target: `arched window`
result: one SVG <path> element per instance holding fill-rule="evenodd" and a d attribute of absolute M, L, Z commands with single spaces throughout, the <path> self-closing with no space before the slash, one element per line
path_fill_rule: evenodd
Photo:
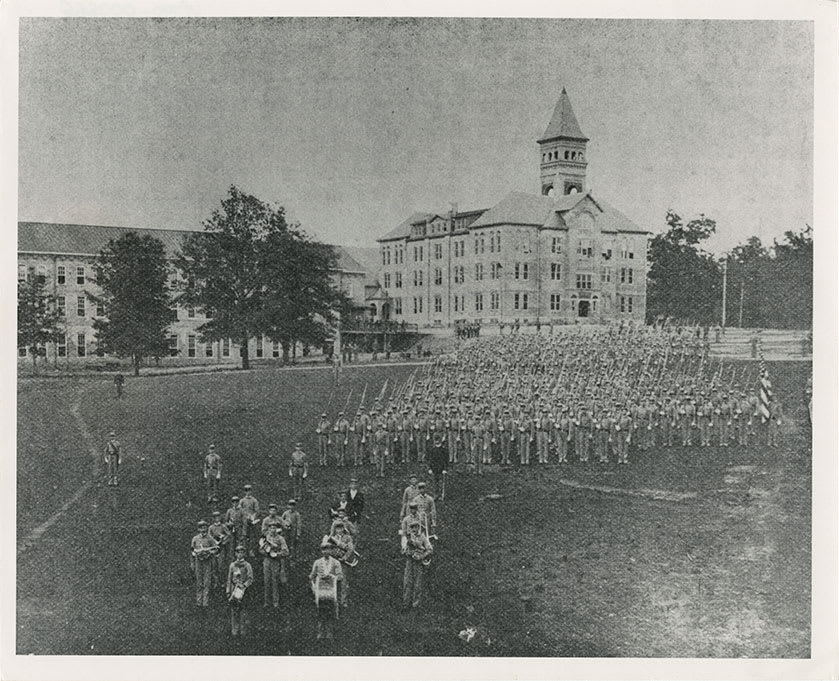
<path fill-rule="evenodd" d="M 564 154 L 565 161 L 569 159 L 569 152 L 567 149 Z"/>
<path fill-rule="evenodd" d="M 575 160 L 576 158 L 576 152 L 572 151 L 571 154 L 571 160 Z"/>
<path fill-rule="evenodd" d="M 596 313 L 597 312 L 598 302 L 598 298 L 597 296 L 593 296 L 591 302 L 591 307 L 592 313 Z"/>

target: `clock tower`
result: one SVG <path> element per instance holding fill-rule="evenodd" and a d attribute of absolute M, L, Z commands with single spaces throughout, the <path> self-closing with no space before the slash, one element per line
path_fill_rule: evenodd
<path fill-rule="evenodd" d="M 585 191 L 586 162 L 586 146 L 588 139 L 582 132 L 573 111 L 564 86 L 547 128 L 538 141 L 541 156 L 540 169 L 540 187 L 542 195 L 558 195 Z"/>

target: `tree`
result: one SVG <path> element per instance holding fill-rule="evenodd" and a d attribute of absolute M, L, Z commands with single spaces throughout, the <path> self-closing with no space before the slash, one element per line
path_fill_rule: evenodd
<path fill-rule="evenodd" d="M 712 255 L 701 250 L 698 245 L 715 233 L 716 222 L 702 214 L 685 224 L 680 216 L 670 209 L 666 216 L 667 231 L 654 237 L 650 242 L 647 299 L 647 316 L 650 321 L 660 316 L 687 320 L 703 323 L 712 323 L 719 319 L 720 309 L 721 273 L 718 265 Z"/>
<path fill-rule="evenodd" d="M 54 297 L 46 292 L 44 279 L 35 275 L 18 283 L 18 347 L 27 348 L 32 357 L 33 369 L 37 368 L 37 357 L 45 353 L 45 344 L 56 339 L 63 331 L 61 314 L 57 307 Z"/>
<path fill-rule="evenodd" d="M 220 206 L 204 224 L 204 231 L 185 236 L 177 262 L 182 278 L 180 300 L 211 315 L 198 329 L 203 339 L 211 341 L 233 338 L 240 344 L 243 370 L 249 368 L 248 340 L 264 334 L 283 345 L 284 359 L 288 358 L 289 345 L 299 340 L 311 342 L 324 332 L 336 293 L 331 289 L 329 271 L 334 264 L 334 254 L 331 248 L 308 238 L 299 226 L 287 223 L 284 207 L 273 206 L 232 186 Z"/>
<path fill-rule="evenodd" d="M 146 357 L 159 358 L 168 351 L 166 334 L 171 318 L 168 280 L 169 272 L 164 246 L 160 240 L 148 235 L 139 236 L 132 231 L 116 240 L 111 240 L 99 254 L 94 266 L 97 281 L 102 291 L 101 295 L 87 294 L 104 308 L 104 316 L 94 320 L 93 325 L 101 351 L 121 357 L 131 357 L 135 375 L 139 375 L 140 362 Z"/>

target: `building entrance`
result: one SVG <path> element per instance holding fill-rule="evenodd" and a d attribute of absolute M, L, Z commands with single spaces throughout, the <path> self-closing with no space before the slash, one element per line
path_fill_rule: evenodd
<path fill-rule="evenodd" d="M 590 302 L 582 300 L 578 304 L 578 316 L 582 318 L 584 317 L 588 317 L 590 313 Z"/>

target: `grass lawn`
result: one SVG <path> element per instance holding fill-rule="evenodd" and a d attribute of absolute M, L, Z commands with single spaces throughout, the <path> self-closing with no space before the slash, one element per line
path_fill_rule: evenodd
<path fill-rule="evenodd" d="M 402 562 L 397 534 L 400 495 L 411 467 L 397 466 L 379 481 L 372 470 L 310 468 L 310 494 L 303 506 L 305 558 L 293 567 L 281 614 L 255 607 L 261 604 L 261 560 L 252 559 L 256 573 L 250 637 L 236 644 L 229 636 L 224 603 L 217 594 L 208 612 L 197 612 L 187 558 L 196 520 L 209 517 L 200 466 L 208 444 L 214 441 L 224 461 L 223 501 L 249 481 L 262 505 L 290 497 L 287 463 L 294 441 L 301 439 L 312 460 L 316 460 L 314 427 L 322 410 L 333 418 L 348 400 L 353 411 L 366 381 L 368 406 L 386 380 L 404 381 L 415 367 L 354 367 L 345 369 L 342 385 L 333 390 L 331 372 L 317 368 L 129 378 L 124 401 L 113 400 L 113 386 L 106 378 L 30 379 L 18 387 L 18 542 L 54 514 L 82 485 L 91 485 L 40 538 L 18 554 L 17 647 L 18 654 L 484 655 L 523 656 L 805 657 L 809 656 L 811 450 L 805 412 L 798 406 L 810 364 L 769 362 L 776 393 L 783 397 L 790 423 L 780 448 L 670 448 L 631 454 L 629 467 L 595 463 L 502 470 L 490 467 L 483 476 L 459 468 L 450 476 L 426 603 L 417 613 L 400 613 Z M 347 613 L 335 642 L 315 641 L 315 613 L 305 580 L 328 522 L 328 505 L 356 472 L 368 501 Z M 87 440 L 102 448 L 112 427 L 124 446 L 120 488 L 101 486 Z M 658 489 L 696 494 L 681 502 L 620 494 L 621 489 Z M 457 637 L 468 626 L 478 631 L 469 644 Z M 502 498 L 481 500 L 494 491 Z"/>

